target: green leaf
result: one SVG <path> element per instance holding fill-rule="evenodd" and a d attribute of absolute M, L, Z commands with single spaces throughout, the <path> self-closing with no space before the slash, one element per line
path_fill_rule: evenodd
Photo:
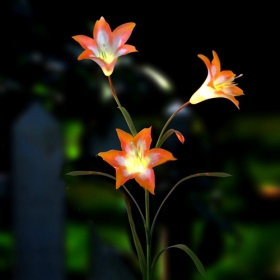
<path fill-rule="evenodd" d="M 68 175 L 73 176 L 88 175 L 104 175 L 105 173 L 93 171 L 73 171 L 65 174 Z"/>
<path fill-rule="evenodd" d="M 173 248 L 177 248 L 182 250 L 188 254 L 194 262 L 198 271 L 206 278 L 204 267 L 199 259 L 192 250 L 185 245 L 183 244 L 178 244 L 176 245 L 170 246 L 164 249 L 157 254 L 154 259 L 151 268 L 151 275 L 153 275 L 153 274 L 157 260 L 158 260 L 162 253 L 169 249 Z"/>
<path fill-rule="evenodd" d="M 175 132 L 173 131 L 175 130 L 171 129 L 166 132 L 165 133 L 161 138 L 158 143 L 157 147 L 161 147 L 164 142 Z"/>
<path fill-rule="evenodd" d="M 134 124 L 130 115 L 127 110 L 123 107 L 119 107 L 119 108 L 122 112 L 125 119 L 129 127 L 131 132 L 133 135 L 134 137 L 137 134 Z"/>
<path fill-rule="evenodd" d="M 127 196 L 125 194 L 124 196 L 126 205 L 130 226 L 132 233 L 133 238 L 137 253 L 141 271 L 142 272 L 142 276 L 144 280 L 146 279 L 147 268 L 146 267 L 146 262 L 142 247 L 138 237 L 133 219 L 129 200 Z"/>
<path fill-rule="evenodd" d="M 228 177 L 232 176 L 231 174 L 220 172 L 205 172 L 207 173 L 203 173 L 192 175 L 187 177 L 191 177 L 192 176 L 192 177 L 205 176 L 220 177 Z"/>
<path fill-rule="evenodd" d="M 174 132 L 181 143 L 184 143 L 184 137 L 179 131 L 172 129 L 168 129 L 170 130 L 166 131 L 159 141 L 157 147 L 161 147 L 164 142 L 165 142 Z"/>
<path fill-rule="evenodd" d="M 89 175 L 98 175 L 110 178 L 114 180 L 116 180 L 117 179 L 113 176 L 106 173 L 95 171 L 73 171 L 65 174 L 68 175 L 72 176 Z M 125 186 L 126 185 L 122 185 L 122 186 L 131 198 L 135 204 L 139 212 L 144 225 L 145 227 L 145 220 L 142 212 L 138 204 L 132 195 L 129 191 Z"/>

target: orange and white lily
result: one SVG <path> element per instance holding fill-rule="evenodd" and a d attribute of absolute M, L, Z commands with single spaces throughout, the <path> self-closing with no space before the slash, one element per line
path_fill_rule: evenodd
<path fill-rule="evenodd" d="M 204 61 L 208 70 L 208 74 L 206 79 L 202 85 L 192 96 L 189 101 L 192 104 L 196 104 L 205 100 L 213 98 L 217 98 L 221 97 L 226 98 L 232 101 L 237 107 L 239 110 L 239 103 L 235 96 L 244 95 L 243 90 L 238 87 L 234 80 L 243 75 L 236 76 L 232 71 L 228 70 L 221 71 L 220 61 L 217 53 L 213 50 L 213 58 L 212 62 L 205 56 L 200 54 L 197 56 Z"/>
<path fill-rule="evenodd" d="M 103 17 L 101 17 L 100 20 L 97 20 L 93 30 L 93 38 L 82 35 L 73 36 L 72 38 L 78 42 L 85 50 L 82 52 L 78 58 L 78 60 L 86 59 L 90 59 L 94 61 L 101 67 L 103 71 L 106 76 L 110 76 L 112 73 L 118 57 L 133 52 L 137 52 L 136 48 L 131 45 L 125 44 L 129 38 L 135 25 L 136 24 L 131 22 L 123 24 L 118 27 L 112 32 L 110 27 Z"/>
<path fill-rule="evenodd" d="M 152 141 L 151 134 L 151 127 L 142 129 L 134 138 L 131 134 L 127 133 L 120 129 L 116 129 L 121 145 L 122 151 L 112 150 L 105 152 L 100 152 L 98 155 L 102 157 L 102 159 L 108 163 L 116 169 L 116 187 L 117 189 L 127 181 L 134 178 L 138 184 L 151 193 L 154 194 L 155 184 L 155 176 L 152 168 L 165 162 L 171 160 L 176 160 L 169 151 L 159 148 L 149 149 Z"/>

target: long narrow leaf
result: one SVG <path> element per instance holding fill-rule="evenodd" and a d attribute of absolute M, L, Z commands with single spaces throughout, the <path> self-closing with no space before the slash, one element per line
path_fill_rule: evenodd
<path fill-rule="evenodd" d="M 161 147 L 164 142 L 165 142 L 174 132 L 181 143 L 184 143 L 185 140 L 183 135 L 178 131 L 173 129 L 168 129 L 170 130 L 166 131 L 159 141 L 157 147 Z"/>
<path fill-rule="evenodd" d="M 199 259 L 192 250 L 185 245 L 183 244 L 178 244 L 176 245 L 170 246 L 164 249 L 157 254 L 154 259 L 151 268 L 151 275 L 153 275 L 153 274 L 157 260 L 158 260 L 162 253 L 169 249 L 173 248 L 177 248 L 182 250 L 188 254 L 194 262 L 198 271 L 205 277 L 206 277 L 204 268 L 200 260 Z"/>
<path fill-rule="evenodd" d="M 131 132 L 133 135 L 134 137 L 137 134 L 134 124 L 130 115 L 127 110 L 123 107 L 118 108 L 121 110 L 131 131 Z"/>
<path fill-rule="evenodd" d="M 150 233 L 152 237 L 153 231 L 157 217 L 162 207 L 167 199 L 170 195 L 175 189 L 178 185 L 187 180 L 195 177 L 204 176 L 222 177 L 228 177 L 233 175 L 231 175 L 226 173 L 218 172 L 209 172 L 205 173 L 201 173 L 195 174 L 185 177 L 175 184 L 173 187 L 166 196 L 164 200 L 163 200 L 156 213 L 152 224 Z"/>
<path fill-rule="evenodd" d="M 101 175 L 105 176 L 107 175 L 111 176 L 110 175 L 105 173 L 94 171 L 73 171 L 65 174 L 68 175 L 73 176 L 88 175 Z"/>
<path fill-rule="evenodd" d="M 75 176 L 86 175 L 97 175 L 104 176 L 110 178 L 114 180 L 116 180 L 117 179 L 113 176 L 106 173 L 94 171 L 73 171 L 66 174 L 67 175 Z M 125 186 L 126 185 L 122 185 L 122 186 L 131 198 L 135 204 L 139 212 L 144 225 L 145 227 L 145 219 L 141 210 L 138 204 L 135 199 L 129 191 Z"/>
<path fill-rule="evenodd" d="M 146 267 L 146 262 L 142 247 L 138 237 L 133 219 L 129 200 L 126 195 L 125 197 L 124 195 L 127 210 L 129 222 L 133 238 L 137 253 L 141 271 L 144 280 L 146 279 L 147 268 Z"/>

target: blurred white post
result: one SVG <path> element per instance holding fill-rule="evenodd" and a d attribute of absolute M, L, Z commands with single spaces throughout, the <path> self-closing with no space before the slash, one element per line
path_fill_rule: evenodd
<path fill-rule="evenodd" d="M 15 254 L 15 271 L 14 279 L 19 280 L 29 280 L 33 279 L 44 280 L 64 280 L 64 274 L 64 186 L 59 177 L 63 159 L 61 131 L 58 122 L 38 103 L 32 103 L 14 124 L 12 132 L 12 162 L 14 227 L 15 245 L 16 249 Z"/>

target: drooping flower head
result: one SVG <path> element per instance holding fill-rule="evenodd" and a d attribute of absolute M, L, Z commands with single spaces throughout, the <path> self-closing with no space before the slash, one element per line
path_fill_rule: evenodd
<path fill-rule="evenodd" d="M 133 52 L 137 52 L 136 48 L 131 45 L 125 44 L 129 38 L 136 23 L 127 23 L 123 24 L 118 27 L 112 32 L 110 27 L 103 17 L 101 17 L 100 20 L 97 20 L 93 30 L 93 38 L 82 35 L 73 36 L 72 38 L 76 40 L 85 50 L 78 56 L 78 60 L 86 59 L 90 59 L 94 61 L 101 67 L 103 71 L 106 76 L 110 76 L 112 73 L 118 57 Z"/>
<path fill-rule="evenodd" d="M 221 71 L 220 62 L 217 52 L 213 51 L 213 58 L 212 62 L 205 56 L 201 54 L 197 56 L 202 59 L 205 63 L 208 70 L 208 74 L 206 79 L 202 85 L 192 96 L 189 100 L 191 104 L 196 104 L 203 101 L 208 99 L 221 97 L 226 98 L 232 101 L 237 107 L 239 110 L 239 103 L 235 96 L 244 95 L 243 90 L 238 87 L 234 80 L 237 78 L 242 76 L 242 74 L 236 77 L 236 76 L 232 71 L 228 70 Z"/>
<path fill-rule="evenodd" d="M 140 186 L 146 189 L 151 193 L 154 194 L 155 180 L 154 172 L 152 168 L 165 162 L 171 160 L 176 160 L 169 151 L 159 148 L 149 149 L 152 141 L 151 134 L 151 126 L 150 128 L 146 128 L 141 131 L 134 137 L 130 134 L 118 129 L 116 129 L 121 145 L 122 151 L 112 150 L 105 152 L 100 152 L 98 155 L 102 157 L 104 161 L 105 161 L 115 168 L 116 172 L 116 187 L 117 189 L 127 181 L 134 178 Z"/>

